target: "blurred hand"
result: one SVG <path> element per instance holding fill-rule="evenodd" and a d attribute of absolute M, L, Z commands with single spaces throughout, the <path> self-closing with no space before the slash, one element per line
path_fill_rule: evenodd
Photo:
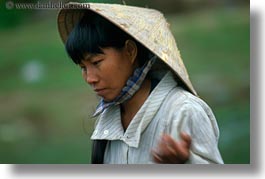
<path fill-rule="evenodd" d="M 151 151 L 153 158 L 154 162 L 164 164 L 182 164 L 186 162 L 189 158 L 190 153 L 189 152 L 191 142 L 191 138 L 188 134 L 181 132 L 180 135 L 182 139 L 181 141 L 176 141 L 170 136 L 166 134 L 163 135 L 158 145 L 158 148 L 155 149 Z"/>

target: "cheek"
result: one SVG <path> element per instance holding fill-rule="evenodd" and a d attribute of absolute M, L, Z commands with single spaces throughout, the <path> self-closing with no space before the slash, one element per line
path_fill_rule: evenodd
<path fill-rule="evenodd" d="M 125 56 L 123 60 L 122 58 L 122 61 L 118 67 L 117 66 L 119 73 L 120 71 L 120 73 L 126 80 L 127 82 L 127 79 L 131 76 L 132 76 L 134 69 L 133 65 L 129 60 L 128 58 L 127 60 Z"/>
<path fill-rule="evenodd" d="M 115 93 L 118 93 L 125 85 L 129 77 L 132 75 L 133 71 L 133 65 L 130 61 L 126 55 L 127 54 L 112 52 L 114 53 L 109 53 L 109 55 L 104 64 L 102 64 L 101 73 L 105 76 L 103 77 L 102 75 L 102 82 L 106 85 L 107 85 L 115 91 Z M 103 81 L 104 79 L 104 83 Z"/>
<path fill-rule="evenodd" d="M 110 79 L 110 81 L 109 82 L 113 84 L 118 84 L 124 86 L 129 77 L 131 76 L 133 72 L 133 68 L 131 64 L 127 62 L 120 62 L 118 63 L 112 63 L 107 66 L 104 71 L 106 77 Z M 123 59 L 122 59 L 120 60 L 125 60 Z"/>
<path fill-rule="evenodd" d="M 118 66 L 117 68 L 117 72 L 115 74 L 115 80 L 116 78 L 118 82 L 119 80 L 120 85 L 124 86 L 126 83 L 128 79 L 128 78 L 132 76 L 133 70 L 132 66 L 131 66 L 127 64 L 123 64 L 123 66 Z"/>

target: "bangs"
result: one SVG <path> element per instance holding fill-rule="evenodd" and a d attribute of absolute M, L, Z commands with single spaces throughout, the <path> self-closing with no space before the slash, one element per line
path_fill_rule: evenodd
<path fill-rule="evenodd" d="M 88 11 L 85 14 L 73 29 L 69 35 L 65 45 L 65 47 L 69 57 L 77 64 L 80 64 L 86 54 L 103 54 L 102 48 L 113 47 L 118 49 L 123 47 L 127 39 L 129 39 L 128 35 L 118 28 L 102 17 L 92 12 Z"/>

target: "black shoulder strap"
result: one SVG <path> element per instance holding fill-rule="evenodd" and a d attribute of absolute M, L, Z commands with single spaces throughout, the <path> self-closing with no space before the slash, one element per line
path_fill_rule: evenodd
<path fill-rule="evenodd" d="M 104 155 L 107 142 L 107 140 L 93 140 L 92 143 L 92 150 L 91 163 L 94 164 L 103 164 L 104 160 Z"/>

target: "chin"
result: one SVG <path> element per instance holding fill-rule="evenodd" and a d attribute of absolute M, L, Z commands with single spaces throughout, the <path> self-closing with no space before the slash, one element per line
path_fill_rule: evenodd
<path fill-rule="evenodd" d="M 101 96 L 105 102 L 110 102 L 114 100 L 116 98 L 110 98 Z"/>
<path fill-rule="evenodd" d="M 102 95 L 100 96 L 104 101 L 109 102 L 113 101 L 118 95 L 114 94 L 107 93 L 109 94 Z"/>

